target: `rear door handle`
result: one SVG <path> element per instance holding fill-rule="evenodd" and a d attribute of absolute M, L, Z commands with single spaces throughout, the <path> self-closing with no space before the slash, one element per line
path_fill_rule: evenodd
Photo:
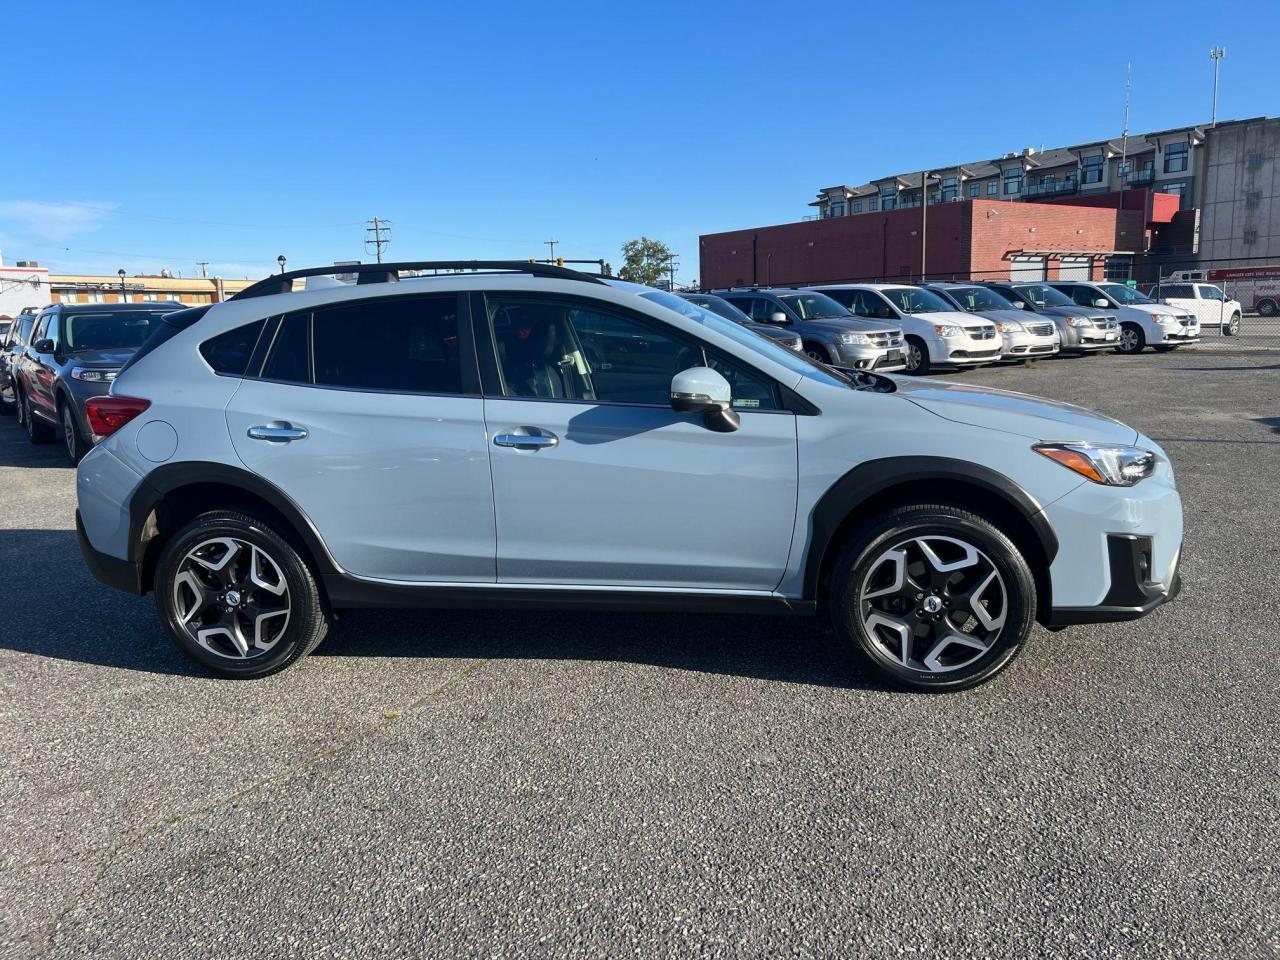
<path fill-rule="evenodd" d="M 550 448 L 558 445 L 558 438 L 555 434 L 543 433 L 534 434 L 522 433 L 500 434 L 494 436 L 494 444 L 498 446 L 525 449 Z"/>
<path fill-rule="evenodd" d="M 247 431 L 247 436 L 252 439 L 261 440 L 277 443 L 286 443 L 307 438 L 309 434 L 305 428 L 296 427 L 289 423 L 280 421 L 274 421 L 265 425 L 257 425 L 249 427 Z"/>

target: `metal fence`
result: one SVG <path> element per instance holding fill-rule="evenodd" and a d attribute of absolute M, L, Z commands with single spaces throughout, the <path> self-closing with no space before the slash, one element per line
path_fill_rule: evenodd
<path fill-rule="evenodd" d="M 1202 340 L 1223 339 L 1225 344 L 1248 348 L 1280 347 L 1280 257 L 1241 257 L 1207 261 L 1193 258 L 1096 256 L 1073 258 L 1069 253 L 1065 258 L 1050 256 L 1030 262 L 1019 259 L 994 270 L 955 272 L 927 270 L 926 280 L 933 282 L 995 281 L 1023 283 L 1047 280 L 1067 282 L 1104 279 L 1125 284 L 1156 301 L 1176 300 L 1176 306 L 1192 308 L 1201 320 Z M 799 287 L 839 283 L 885 283 L 914 284 L 922 281 L 918 274 L 781 279 L 774 270 L 773 286 Z M 1222 292 L 1220 301 L 1211 287 Z"/>

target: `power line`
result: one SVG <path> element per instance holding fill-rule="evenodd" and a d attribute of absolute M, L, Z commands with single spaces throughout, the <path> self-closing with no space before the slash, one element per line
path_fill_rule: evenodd
<path fill-rule="evenodd" d="M 549 240 L 543 242 L 550 247 L 549 257 L 550 261 L 554 263 L 555 259 L 555 247 L 559 240 Z"/>
<path fill-rule="evenodd" d="M 389 245 L 391 233 L 390 228 L 391 222 L 387 220 L 381 220 L 376 216 L 367 221 L 369 225 L 366 229 L 366 233 L 370 235 L 365 242 L 366 249 L 373 248 L 378 263 L 383 263 L 382 253 L 383 247 Z"/>

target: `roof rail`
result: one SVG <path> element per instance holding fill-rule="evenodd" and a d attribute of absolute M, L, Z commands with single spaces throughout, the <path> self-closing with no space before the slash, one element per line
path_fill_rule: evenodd
<path fill-rule="evenodd" d="M 415 261 L 384 263 L 337 265 L 299 269 L 272 275 L 253 284 L 228 299 L 238 300 L 291 292 L 294 279 L 341 274 L 357 274 L 357 285 L 397 282 L 402 271 L 436 270 L 456 271 L 496 271 L 517 273 L 550 278 L 602 284 L 601 280 L 582 272 L 553 265 L 511 260 L 467 260 L 463 261 Z"/>

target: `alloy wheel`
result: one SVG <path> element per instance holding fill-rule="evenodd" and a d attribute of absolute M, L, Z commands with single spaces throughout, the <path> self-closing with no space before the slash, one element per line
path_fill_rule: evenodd
<path fill-rule="evenodd" d="M 217 537 L 202 542 L 187 552 L 180 564 L 172 588 L 173 611 L 177 624 L 193 642 L 216 656 L 236 660 L 250 659 L 265 654 L 277 644 L 287 629 L 290 616 L 290 591 L 281 567 L 263 548 L 237 537 Z"/>
<path fill-rule="evenodd" d="M 870 566 L 858 592 L 859 615 L 876 654 L 896 666 L 929 673 L 949 672 L 972 666 L 993 648 L 1005 626 L 1009 610 L 1009 597 L 1002 575 L 988 556 L 972 544 L 950 536 L 924 535 L 901 541 L 883 551 Z"/>
<path fill-rule="evenodd" d="M 906 365 L 905 370 L 910 373 L 914 373 L 920 368 L 922 360 L 922 353 L 920 348 L 915 344 L 908 342 L 906 345 L 905 355 Z"/>
<path fill-rule="evenodd" d="M 1125 327 L 1120 331 L 1119 338 L 1119 347 L 1122 352 L 1136 352 L 1140 349 L 1138 332 L 1134 329 L 1129 327 Z"/>
<path fill-rule="evenodd" d="M 15 392 L 16 410 L 17 421 L 19 426 L 25 429 L 27 417 L 25 396 L 21 393 Z"/>
<path fill-rule="evenodd" d="M 64 405 L 62 419 L 64 441 L 68 455 L 74 463 L 78 460 L 78 436 L 75 425 L 74 416 L 69 405 Z"/>

